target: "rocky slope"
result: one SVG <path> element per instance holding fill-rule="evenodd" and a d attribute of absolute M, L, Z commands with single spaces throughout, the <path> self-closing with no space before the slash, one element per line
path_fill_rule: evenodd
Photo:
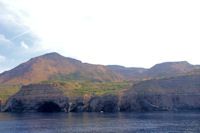
<path fill-rule="evenodd" d="M 182 62 L 167 62 L 159 64 L 157 64 L 151 68 L 146 72 L 147 77 L 157 78 L 164 77 L 168 77 L 172 76 L 181 75 L 185 74 L 197 68 L 199 68 L 199 66 L 195 65 L 191 65 L 191 64 L 185 61 L 180 61 Z"/>
<path fill-rule="evenodd" d="M 142 79 L 147 77 L 145 73 L 147 70 L 148 69 L 142 68 L 127 67 L 115 65 L 109 65 L 105 67 L 107 67 L 107 68 L 123 76 L 124 78 L 124 79 L 129 80 L 133 79 L 132 80 Z"/>
<path fill-rule="evenodd" d="M 67 111 L 68 109 L 68 98 L 64 95 L 62 91 L 57 88 L 56 87 L 54 84 L 30 84 L 32 85 L 24 86 L 22 87 L 20 91 L 10 98 L 5 105 L 5 106 L 2 107 L 2 111 L 9 112 L 52 112 Z"/>
<path fill-rule="evenodd" d="M 186 110 L 200 110 L 200 75 L 186 75 L 184 76 L 180 76 L 167 78 L 150 80 L 144 81 L 134 85 L 131 89 L 125 92 L 124 93 L 123 97 L 121 100 L 120 108 L 124 111 L 148 111 L 165 110 L 169 111 Z"/>
<path fill-rule="evenodd" d="M 121 66 L 113 65 L 108 66 L 98 65 L 87 64 L 75 59 L 69 58 L 62 56 L 57 53 L 50 53 L 37 57 L 33 58 L 26 62 L 9 71 L 3 72 L 5 73 L 0 74 L 0 86 L 4 85 L 24 85 L 36 82 L 47 80 L 79 80 L 102 81 L 115 81 L 132 80 L 136 80 L 156 78 L 166 77 L 185 74 L 198 68 L 200 68 L 200 66 L 192 65 L 185 61 L 181 62 L 169 62 L 158 64 L 149 69 L 139 68 L 129 68 Z"/>
<path fill-rule="evenodd" d="M 174 76 L 179 75 L 183 75 L 189 73 L 189 72 L 194 70 L 200 68 L 200 66 L 196 65 L 193 65 L 185 61 L 181 61 L 179 62 L 166 62 L 154 65 L 154 66 L 149 69 L 139 68 L 130 67 L 126 67 L 114 65 L 106 66 L 109 69 L 121 75 L 127 80 L 132 80 L 145 79 L 158 78 Z"/>
<path fill-rule="evenodd" d="M 101 65 L 95 65 L 84 63 L 80 61 L 71 58 L 67 58 L 56 53 L 50 53 L 45 55 L 34 58 L 24 63 L 9 71 L 0 74 L 0 85 L 27 84 L 38 82 L 51 79 L 51 80 L 56 79 L 63 79 L 80 80 L 84 79 L 85 80 L 90 80 L 99 81 L 103 80 L 108 81 L 117 81 L 122 79 L 122 77 L 114 72 L 109 70 L 105 67 Z"/>
<path fill-rule="evenodd" d="M 117 112 L 119 111 L 118 102 L 118 96 L 114 95 L 94 96 L 96 95 L 85 95 L 81 97 L 74 97 L 68 98 L 64 93 L 59 87 L 58 84 L 30 84 L 32 85 L 23 86 L 20 91 L 9 99 L 6 104 L 2 107 L 2 111 L 7 112 L 65 112 L 97 112 L 101 112 L 99 111 L 108 112 Z"/>

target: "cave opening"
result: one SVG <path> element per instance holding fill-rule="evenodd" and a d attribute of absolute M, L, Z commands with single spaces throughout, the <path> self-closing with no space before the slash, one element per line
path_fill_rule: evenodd
<path fill-rule="evenodd" d="M 40 112 L 60 112 L 61 110 L 61 109 L 59 105 L 53 102 L 44 102 L 44 103 L 40 105 L 37 111 Z"/>

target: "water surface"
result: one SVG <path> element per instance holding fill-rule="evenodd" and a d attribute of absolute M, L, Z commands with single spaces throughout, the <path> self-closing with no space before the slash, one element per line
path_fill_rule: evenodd
<path fill-rule="evenodd" d="M 24 113 L 20 114 L 14 113 L 0 113 L 0 133 L 135 133 L 133 132 L 140 133 L 185 133 L 191 133 L 196 132 L 196 133 L 200 132 L 200 112 L 171 113 L 167 112 L 160 112 L 158 113 L 117 113 L 113 114 L 105 113 L 49 113 Z"/>

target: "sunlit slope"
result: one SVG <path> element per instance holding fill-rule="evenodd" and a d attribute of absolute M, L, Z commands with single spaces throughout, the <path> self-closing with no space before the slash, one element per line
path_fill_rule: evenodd
<path fill-rule="evenodd" d="M 80 61 L 71 58 L 67 58 L 56 53 L 50 53 L 45 55 L 34 58 L 24 63 L 9 71 L 0 74 L 0 85 L 13 85 L 26 84 L 48 80 L 62 79 L 67 80 L 85 80 L 104 81 L 117 81 L 122 80 L 122 77 L 114 72 L 101 65 L 95 65 L 84 63 Z"/>

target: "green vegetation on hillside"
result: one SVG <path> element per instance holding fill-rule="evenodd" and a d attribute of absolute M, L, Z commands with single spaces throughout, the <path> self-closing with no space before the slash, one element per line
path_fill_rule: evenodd
<path fill-rule="evenodd" d="M 133 84 L 134 83 L 126 82 L 117 82 L 93 81 L 84 80 L 80 81 L 64 80 L 55 80 L 53 81 L 43 81 L 39 83 L 32 83 L 35 84 L 52 84 L 57 88 L 63 92 L 67 97 L 72 98 L 80 97 L 88 95 L 90 96 L 94 95 L 101 96 L 107 94 L 119 94 L 124 91 L 130 89 Z M 15 94 L 20 90 L 21 86 L 1 86 L 0 89 L 0 98 L 3 104 L 7 101 L 9 97 L 13 96 Z M 30 91 L 29 93 L 31 93 Z"/>
<path fill-rule="evenodd" d="M 96 95 L 100 96 L 106 94 L 119 94 L 119 93 L 128 89 L 130 89 L 133 84 L 132 83 L 122 82 L 100 82 L 82 81 L 44 81 L 40 83 L 42 84 L 46 83 L 55 84 L 56 86 L 56 87 L 63 91 L 65 95 L 66 95 L 69 97 L 75 97 L 87 95 Z"/>
<path fill-rule="evenodd" d="M 20 86 L 1 86 L 0 89 L 0 98 L 2 103 L 5 103 L 8 98 L 16 93 L 20 90 Z"/>

